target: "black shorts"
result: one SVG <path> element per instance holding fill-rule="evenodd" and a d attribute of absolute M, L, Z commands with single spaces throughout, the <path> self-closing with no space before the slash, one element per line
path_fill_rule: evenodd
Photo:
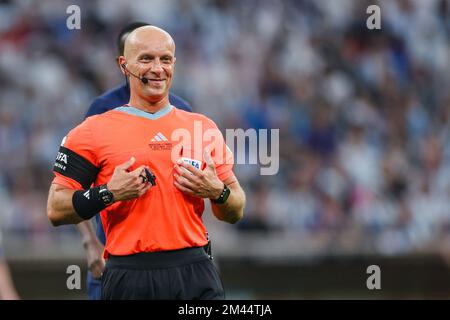
<path fill-rule="evenodd" d="M 125 256 L 109 256 L 102 278 L 102 299 L 106 300 L 117 299 L 169 299 L 192 300 L 199 299 L 208 300 L 225 298 L 222 282 L 214 265 L 202 247 L 197 247 L 170 251 L 141 253 Z"/>

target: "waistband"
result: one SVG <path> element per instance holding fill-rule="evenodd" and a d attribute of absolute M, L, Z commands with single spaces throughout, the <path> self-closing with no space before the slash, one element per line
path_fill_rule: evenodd
<path fill-rule="evenodd" d="M 120 256 L 110 255 L 106 263 L 106 268 L 127 269 L 144 269 L 167 268 L 176 267 L 193 263 L 209 259 L 203 247 L 192 247 L 181 249 L 168 251 L 148 252 L 144 252 L 130 255 Z"/>

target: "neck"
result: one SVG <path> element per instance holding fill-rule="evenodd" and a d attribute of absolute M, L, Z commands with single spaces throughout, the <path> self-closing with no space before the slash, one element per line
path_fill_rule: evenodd
<path fill-rule="evenodd" d="M 161 99 L 162 100 L 154 101 L 149 101 L 138 96 L 133 96 L 133 94 L 130 98 L 129 105 L 141 110 L 151 113 L 155 113 L 157 112 L 168 105 L 169 105 L 169 99 L 168 95 Z"/>

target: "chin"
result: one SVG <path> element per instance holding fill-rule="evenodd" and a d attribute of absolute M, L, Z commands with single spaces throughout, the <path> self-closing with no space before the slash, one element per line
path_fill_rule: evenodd
<path fill-rule="evenodd" d="M 148 100 L 152 102 L 157 102 L 165 98 L 168 93 L 164 92 L 159 92 L 161 91 L 155 92 L 157 91 L 150 90 L 147 94 Z"/>
<path fill-rule="evenodd" d="M 162 89 L 157 89 L 151 88 L 145 91 L 147 91 L 146 93 L 150 96 L 157 96 L 164 97 L 165 94 L 166 96 L 166 91 Z"/>

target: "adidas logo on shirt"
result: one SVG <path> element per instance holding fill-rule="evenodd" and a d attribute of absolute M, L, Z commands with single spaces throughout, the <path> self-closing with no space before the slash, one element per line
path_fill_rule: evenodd
<path fill-rule="evenodd" d="M 162 151 L 171 150 L 172 148 L 172 143 L 160 132 L 158 132 L 151 140 L 150 147 L 155 151 Z"/>
<path fill-rule="evenodd" d="M 158 132 L 151 141 L 153 142 L 158 141 L 168 141 L 168 139 L 160 132 Z"/>
<path fill-rule="evenodd" d="M 88 190 L 84 193 L 82 194 L 88 199 L 90 199 L 90 190 Z"/>

